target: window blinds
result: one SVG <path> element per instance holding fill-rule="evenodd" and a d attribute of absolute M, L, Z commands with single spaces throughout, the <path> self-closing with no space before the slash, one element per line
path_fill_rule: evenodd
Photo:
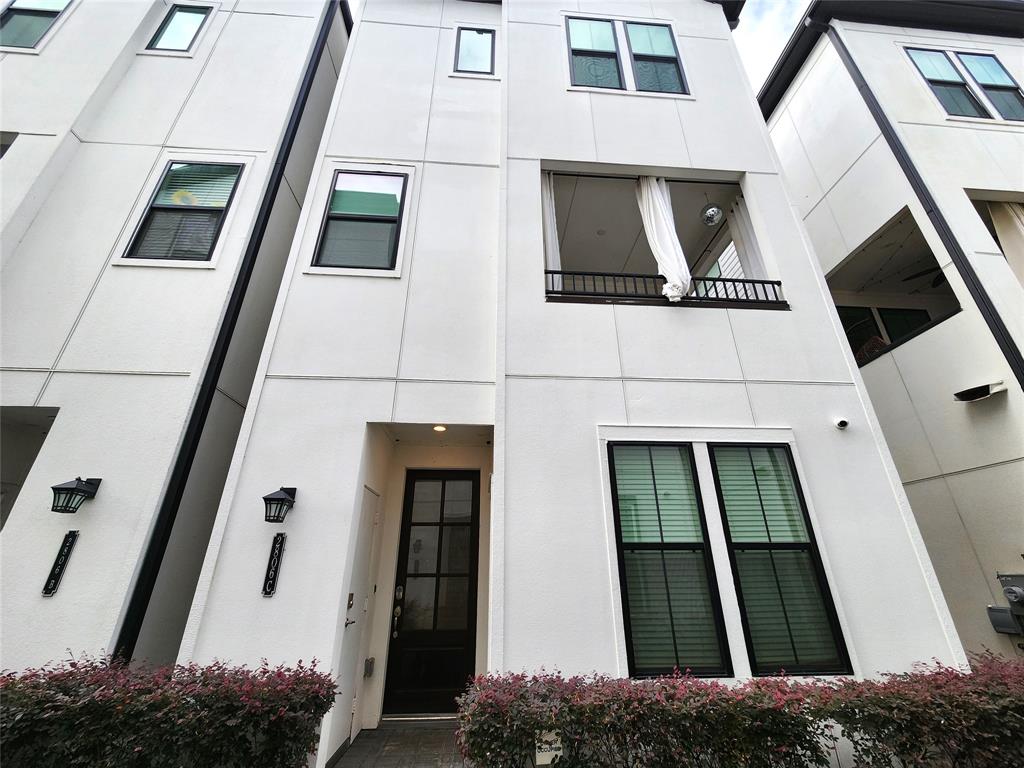
<path fill-rule="evenodd" d="M 740 601 L 745 618 L 752 668 L 755 674 L 800 673 L 832 673 L 849 671 L 833 608 L 828 597 L 787 448 L 780 446 L 712 446 L 713 465 L 729 536 Z"/>
<path fill-rule="evenodd" d="M 692 457 L 688 446 L 666 445 L 615 444 L 611 448 L 621 560 L 620 565 L 631 669 L 633 675 L 668 673 L 677 668 L 699 674 L 728 675 L 728 661 L 720 631 L 719 608 L 710 577 L 710 556 L 706 547 Z"/>

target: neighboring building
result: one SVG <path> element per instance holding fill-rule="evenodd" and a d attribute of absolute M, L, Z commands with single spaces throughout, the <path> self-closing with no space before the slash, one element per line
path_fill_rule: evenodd
<path fill-rule="evenodd" d="M 818 0 L 812 3 L 759 96 L 793 204 L 806 226 L 937 573 L 960 636 L 968 650 L 1022 654 L 1021 637 L 994 632 L 986 607 L 1007 605 L 995 574 L 1024 572 L 1024 361 L 1024 92 L 1024 4 L 1018 0 L 974 0 L 970 2 L 873 2 Z"/>
<path fill-rule="evenodd" d="M 366 0 L 334 95 L 181 647 L 179 661 L 319 659 L 339 675 L 340 699 L 323 724 L 318 766 L 385 714 L 446 711 L 472 671 L 541 669 L 637 676 L 681 668 L 726 679 L 779 673 L 871 675 L 933 659 L 963 665 L 964 653 L 800 219 L 788 200 L 768 136 L 729 32 L 742 3 L 689 0 L 618 3 L 591 1 Z M 265 497 L 269 514 L 295 499 L 283 523 L 265 522 Z"/>
<path fill-rule="evenodd" d="M 118 652 L 156 663 L 174 661 L 307 181 L 348 36 L 337 4 L 316 0 L 233 0 L 226 2 L 15 0 L 0 7 L 0 109 L 3 243 L 0 423 L 2 434 L 3 668 L 20 669 L 83 652 Z M 74 514 L 54 514 L 52 486 L 78 477 L 102 479 L 97 494 Z M 79 532 L 56 592 L 48 574 L 70 530 Z"/>

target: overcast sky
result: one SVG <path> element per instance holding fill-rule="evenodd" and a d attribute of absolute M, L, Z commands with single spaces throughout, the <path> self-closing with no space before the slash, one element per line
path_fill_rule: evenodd
<path fill-rule="evenodd" d="M 747 0 L 740 17 L 740 25 L 733 34 L 755 93 L 759 89 L 810 1 L 806 0 Z M 349 0 L 353 13 L 356 17 L 362 0 Z"/>
<path fill-rule="evenodd" d="M 734 34 L 735 41 L 755 92 L 759 90 L 789 37 L 799 22 L 810 0 L 747 0 L 740 16 L 740 23 Z"/>

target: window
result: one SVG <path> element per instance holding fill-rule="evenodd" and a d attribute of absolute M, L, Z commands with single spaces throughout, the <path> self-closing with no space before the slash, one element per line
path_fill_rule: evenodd
<path fill-rule="evenodd" d="M 15 0 L 7 6 L 0 18 L 0 45 L 18 48 L 35 48 L 40 42 L 69 4 L 71 0 Z"/>
<path fill-rule="evenodd" d="M 626 22 L 625 25 L 630 52 L 632 59 L 635 83 L 638 91 L 677 93 L 687 93 L 671 28 L 667 26 Z"/>
<path fill-rule="evenodd" d="M 670 673 L 676 668 L 703 675 L 729 676 L 731 669 L 701 503 L 690 445 L 661 444 L 609 443 L 609 453 L 630 674 L 639 676 Z"/>
<path fill-rule="evenodd" d="M 242 169 L 241 165 L 171 162 L 167 168 L 147 213 L 125 257 L 137 259 L 167 259 L 201 261 L 210 259 Z"/>
<path fill-rule="evenodd" d="M 570 54 L 571 81 L 573 85 L 618 89 L 623 89 L 623 79 L 619 59 L 615 28 L 611 21 L 590 19 L 569 18 L 567 25 Z"/>
<path fill-rule="evenodd" d="M 190 49 L 211 10 L 211 7 L 174 5 L 170 10 L 147 47 L 147 50 L 177 51 L 184 52 Z"/>
<path fill-rule="evenodd" d="M 458 28 L 457 35 L 455 60 L 455 71 L 462 73 L 487 74 L 494 74 L 494 66 L 495 52 L 494 48 L 495 38 L 495 30 L 485 29 Z"/>
<path fill-rule="evenodd" d="M 959 116 L 990 118 L 989 114 L 971 91 L 947 54 L 943 51 L 919 49 L 907 49 L 909 55 L 948 114 Z"/>
<path fill-rule="evenodd" d="M 788 447 L 776 445 L 728 445 L 710 445 L 713 471 L 726 531 L 752 670 L 755 675 L 772 675 L 781 672 L 801 674 L 839 674 L 851 671 L 834 608 L 827 586 Z"/>
<path fill-rule="evenodd" d="M 313 266 L 376 269 L 394 269 L 396 264 L 402 216 L 408 177 L 404 174 L 348 171 L 336 171 L 326 214 Z"/>
<path fill-rule="evenodd" d="M 965 67 L 984 92 L 1001 117 L 1007 120 L 1024 121 L 1024 98 L 1019 87 L 996 57 L 992 55 L 957 53 L 959 58 Z"/>
<path fill-rule="evenodd" d="M 850 346 L 858 363 L 866 362 L 870 358 L 888 347 L 871 307 L 853 306 L 837 306 L 838 313 Z"/>
<path fill-rule="evenodd" d="M 919 329 L 929 324 L 931 319 L 928 311 L 922 309 L 894 308 L 878 308 L 877 312 L 892 344 L 896 344 L 911 336 Z"/>

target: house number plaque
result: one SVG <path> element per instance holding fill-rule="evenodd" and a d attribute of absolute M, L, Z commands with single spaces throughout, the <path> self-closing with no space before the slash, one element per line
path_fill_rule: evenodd
<path fill-rule="evenodd" d="M 277 583 L 282 559 L 286 536 L 284 533 L 279 533 L 274 536 L 271 547 L 264 581 L 262 591 L 263 596 L 268 597 L 273 596 L 276 590 Z"/>
<path fill-rule="evenodd" d="M 42 590 L 43 596 L 51 596 L 57 591 L 72 551 L 79 535 L 79 531 L 73 530 L 67 532 L 50 571 L 47 579 Z"/>

